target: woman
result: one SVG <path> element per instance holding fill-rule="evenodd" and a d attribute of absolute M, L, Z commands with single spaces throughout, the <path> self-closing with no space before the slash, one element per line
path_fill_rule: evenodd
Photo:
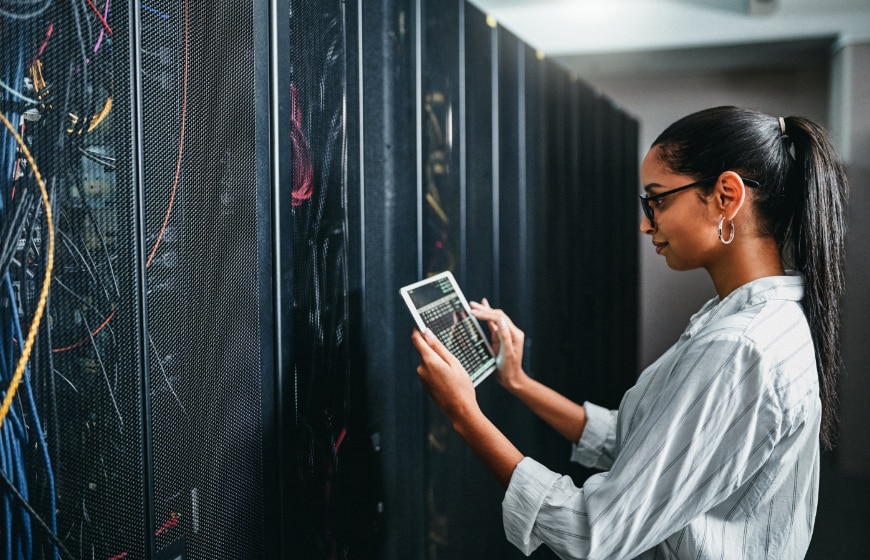
<path fill-rule="evenodd" d="M 823 129 L 803 117 L 778 118 L 734 107 L 720 107 L 692 114 L 671 125 L 654 143 L 641 165 L 643 219 L 641 229 L 674 270 L 706 269 L 719 296 L 704 305 L 672 348 L 645 370 L 614 412 L 589 403 L 580 406 L 531 379 L 521 368 L 523 334 L 504 313 L 483 302 L 472 306 L 475 316 L 489 323 L 495 347 L 503 352 L 498 381 L 574 444 L 572 459 L 606 471 L 589 478 L 581 488 L 520 453 L 480 411 L 469 376 L 429 331 L 411 335 L 423 361 L 417 370 L 423 385 L 460 435 L 506 488 L 502 515 L 508 539 L 527 554 L 544 542 L 562 558 L 796 559 L 805 557 L 813 528 L 818 487 L 820 446 L 832 446 L 836 411 L 836 377 L 839 370 L 839 305 L 843 288 L 844 215 L 847 192 L 846 177 Z"/>

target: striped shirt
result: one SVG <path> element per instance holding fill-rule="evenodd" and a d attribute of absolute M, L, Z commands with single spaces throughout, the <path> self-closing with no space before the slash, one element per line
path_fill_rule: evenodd
<path fill-rule="evenodd" d="M 625 394 L 618 411 L 610 411 L 586 402 L 587 426 L 572 452 L 572 460 L 603 470 L 577 488 L 568 476 L 559 476 L 527 456 L 516 468 L 502 504 L 506 535 L 526 556 L 544 542 L 562 558 L 617 559 L 799 559 L 805 557 L 814 524 L 819 478 L 819 428 L 821 412 L 815 359 L 810 331 L 800 302 L 804 291 L 803 278 L 795 275 L 763 278 L 744 285 L 721 300 L 714 298 L 695 314 L 677 343 L 641 374 L 636 385 Z"/>

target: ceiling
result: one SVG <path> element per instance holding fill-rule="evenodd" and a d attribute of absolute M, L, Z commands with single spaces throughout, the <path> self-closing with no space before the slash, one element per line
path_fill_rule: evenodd
<path fill-rule="evenodd" d="M 756 66 L 827 63 L 832 47 L 841 44 L 870 42 L 870 0 L 469 0 L 534 48 L 558 60 L 582 76 L 740 68 Z"/>

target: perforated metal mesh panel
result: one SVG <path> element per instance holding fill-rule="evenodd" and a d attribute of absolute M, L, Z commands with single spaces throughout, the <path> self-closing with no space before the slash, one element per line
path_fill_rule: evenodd
<path fill-rule="evenodd" d="M 0 36 L 0 75 L 6 87 L 0 95 L 0 107 L 14 128 L 20 132 L 42 174 L 51 203 L 56 242 L 50 292 L 23 381 L 0 430 L 0 454 L 4 476 L 16 487 L 17 498 L 6 483 L 1 484 L 0 557 L 16 554 L 51 559 L 59 548 L 66 557 L 140 557 L 144 554 L 143 508 L 143 443 L 139 341 L 132 167 L 130 155 L 129 54 L 125 24 L 129 17 L 123 5 L 106 22 L 108 2 L 98 1 L 93 11 L 73 3 L 3 5 L 15 15 L 4 14 Z M 0 163 L 0 238 L 11 245 L 0 266 L 0 320 L 3 390 L 8 390 L 13 365 L 19 362 L 24 338 L 35 318 L 49 254 L 48 226 L 40 191 L 21 148 L 6 128 L 0 126 L 4 149 Z M 113 41 L 109 42 L 110 23 L 116 24 Z"/>
<path fill-rule="evenodd" d="M 154 531 L 159 551 L 184 538 L 188 558 L 259 558 L 263 556 L 263 448 L 258 249 L 257 236 L 257 213 L 257 183 L 255 173 L 253 22 L 251 2 L 204 3 L 161 0 L 142 7 L 143 101 L 148 303 L 148 343 L 154 473 Z"/>

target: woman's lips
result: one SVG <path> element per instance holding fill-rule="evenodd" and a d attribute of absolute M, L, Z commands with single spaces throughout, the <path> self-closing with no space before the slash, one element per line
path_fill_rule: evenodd
<path fill-rule="evenodd" d="M 658 254 L 662 254 L 661 253 L 668 244 L 665 242 L 653 242 L 653 244 L 657 253 Z"/>

